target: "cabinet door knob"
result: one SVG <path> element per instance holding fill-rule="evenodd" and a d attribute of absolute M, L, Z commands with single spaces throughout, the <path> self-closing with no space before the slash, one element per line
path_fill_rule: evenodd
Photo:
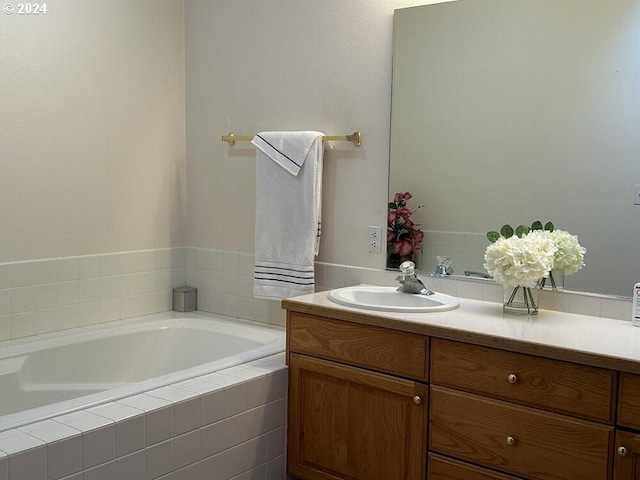
<path fill-rule="evenodd" d="M 617 450 L 618 455 L 623 457 L 628 455 L 628 451 L 626 447 L 622 446 L 619 446 Z"/>
<path fill-rule="evenodd" d="M 516 375 L 513 373 L 512 373 L 508 375 L 507 379 L 509 383 L 513 384 L 517 383 L 518 379 Z"/>
<path fill-rule="evenodd" d="M 422 402 L 422 400 L 420 396 L 417 395 L 413 397 L 413 401 L 416 405 L 420 405 Z"/>
<path fill-rule="evenodd" d="M 507 436 L 506 440 L 506 444 L 510 446 L 516 445 L 515 444 L 516 440 L 515 439 L 513 436 Z"/>

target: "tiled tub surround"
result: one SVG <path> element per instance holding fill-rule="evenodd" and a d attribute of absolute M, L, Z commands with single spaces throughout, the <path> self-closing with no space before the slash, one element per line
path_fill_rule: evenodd
<path fill-rule="evenodd" d="M 165 311 L 172 309 L 172 288 L 186 284 L 186 248 L 169 248 L 163 249 L 136 251 L 4 263 L 0 263 L 0 340 L 12 339 Z"/>
<path fill-rule="evenodd" d="M 285 416 L 286 408 L 286 370 L 283 353 L 175 383 L 142 393 L 5 431 L 0 433 L 0 480 L 80 480 L 163 479 L 167 480 L 224 479 L 284 479 Z"/>

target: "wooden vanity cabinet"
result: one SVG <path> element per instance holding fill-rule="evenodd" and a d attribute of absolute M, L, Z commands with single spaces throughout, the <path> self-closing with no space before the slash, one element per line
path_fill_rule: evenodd
<path fill-rule="evenodd" d="M 321 317 L 290 313 L 288 319 L 289 387 L 288 474 L 307 480 L 424 480 L 426 471 L 428 392 L 426 383 L 428 355 L 428 337 L 346 322 L 339 322 Z M 424 382 L 398 376 L 405 367 L 412 377 L 417 377 Z"/>
<path fill-rule="evenodd" d="M 315 309 L 305 308 L 304 312 L 287 311 L 287 359 L 289 365 L 288 474 L 302 480 L 640 480 L 640 376 L 582 364 L 569 353 L 561 360 L 489 346 L 476 345 L 468 336 L 462 341 L 438 338 L 438 330 L 427 330 L 432 336 L 388 328 L 383 320 L 359 314 L 314 315 Z"/>
<path fill-rule="evenodd" d="M 470 344 L 433 338 L 432 342 L 430 406 L 429 450 L 520 478 L 535 480 L 606 480 L 611 477 L 617 373 L 613 371 Z"/>
<path fill-rule="evenodd" d="M 620 373 L 619 396 L 617 416 L 617 423 L 620 429 L 616 432 L 616 452 L 614 480 L 640 480 L 640 376 L 624 373 Z"/>

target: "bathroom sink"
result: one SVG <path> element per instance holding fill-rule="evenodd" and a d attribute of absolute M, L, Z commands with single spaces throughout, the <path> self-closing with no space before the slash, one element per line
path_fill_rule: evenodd
<path fill-rule="evenodd" d="M 332 290 L 329 294 L 329 299 L 334 302 L 343 305 L 370 310 L 393 312 L 414 313 L 442 312 L 459 308 L 459 302 L 457 298 L 445 294 L 437 293 L 432 295 L 412 294 L 397 291 L 397 287 L 359 285 Z"/>

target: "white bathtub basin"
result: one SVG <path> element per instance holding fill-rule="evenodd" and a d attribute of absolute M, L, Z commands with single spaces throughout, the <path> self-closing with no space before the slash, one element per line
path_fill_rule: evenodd
<path fill-rule="evenodd" d="M 0 342 L 0 431 L 23 424 L 71 411 L 96 405 L 227 368 L 284 351 L 284 333 L 282 329 L 200 312 L 187 314 L 168 312 L 154 315 L 46 335 L 21 342 Z"/>
<path fill-rule="evenodd" d="M 352 307 L 380 311 L 414 313 L 423 313 L 449 311 L 459 307 L 459 299 L 439 292 L 432 295 L 410 294 L 397 291 L 397 287 L 359 285 L 333 290 L 329 293 L 329 299 L 336 303 Z"/>

